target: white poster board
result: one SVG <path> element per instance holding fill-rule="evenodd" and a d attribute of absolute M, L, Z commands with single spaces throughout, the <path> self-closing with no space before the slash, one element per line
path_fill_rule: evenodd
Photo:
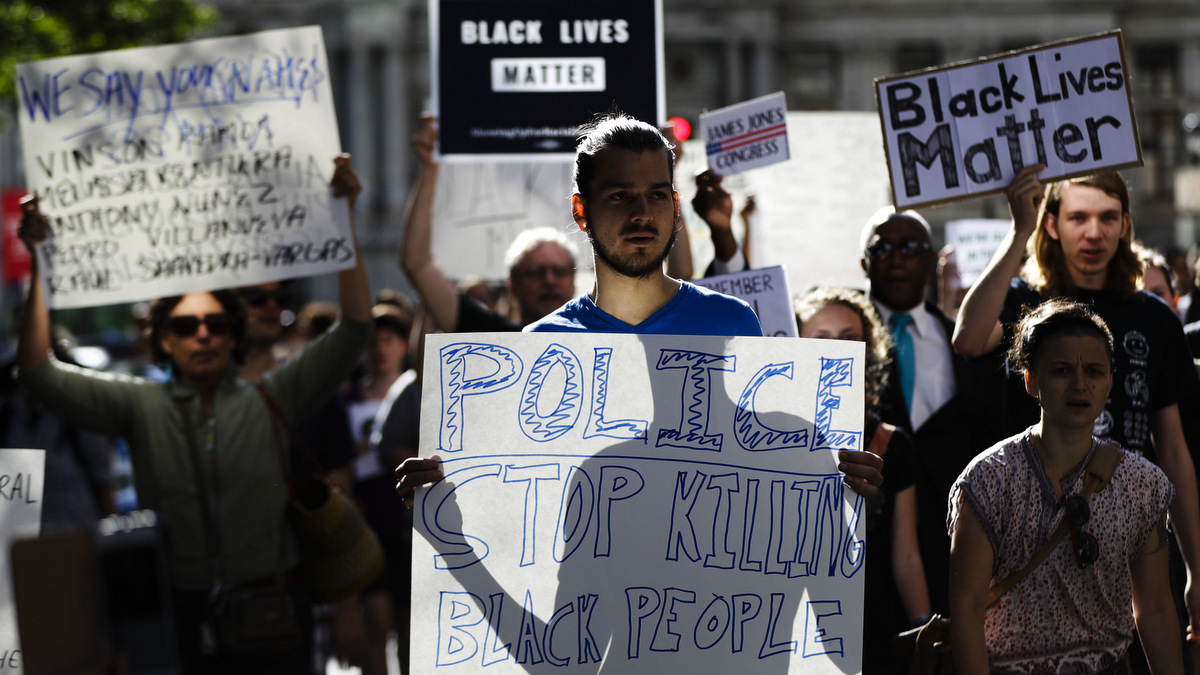
<path fill-rule="evenodd" d="M 590 264 L 590 249 L 586 249 L 586 239 L 572 220 L 570 208 L 571 187 L 570 162 L 541 162 L 504 163 L 484 162 L 443 164 L 439 170 L 433 213 L 432 252 L 436 263 L 449 277 L 459 279 L 473 275 L 492 280 L 503 280 L 508 278 L 505 255 L 509 246 L 520 232 L 537 227 L 553 227 L 567 233 L 585 249 L 584 259 L 576 261 L 581 269 Z"/>
<path fill-rule="evenodd" d="M 751 269 L 741 272 L 708 277 L 696 280 L 696 284 L 743 300 L 750 304 L 758 317 L 764 336 L 773 337 L 799 337 L 791 293 L 785 270 L 780 265 L 768 268 Z"/>
<path fill-rule="evenodd" d="M 3 551 L 0 555 L 0 618 L 0 670 L 18 673 L 23 671 L 18 630 L 15 598 L 13 589 L 10 549 L 14 540 L 39 536 L 43 496 L 45 451 L 40 449 L 0 449 L 0 545 Z"/>
<path fill-rule="evenodd" d="M 787 139 L 787 110 L 784 92 L 778 92 L 700 115 L 701 138 L 705 144 L 709 168 L 722 176 L 735 174 L 785 161 L 790 157 Z"/>
<path fill-rule="evenodd" d="M 1022 167 L 1042 164 L 1047 167 L 1039 176 L 1042 181 L 1143 164 L 1121 31 L 1114 31 L 1049 43 L 1008 53 L 875 80 L 876 94 L 885 141 L 895 207 L 904 209 L 995 193 L 1003 190 Z"/>
<path fill-rule="evenodd" d="M 859 237 L 863 226 L 874 212 L 888 204 L 888 180 L 877 115 L 863 112 L 788 113 L 789 143 L 793 160 L 744 174 L 747 192 L 754 194 L 757 204 L 752 231 L 752 262 L 755 267 L 783 266 L 787 270 L 790 286 L 797 295 L 820 283 L 865 288 L 865 276 L 859 263 L 861 256 Z"/>
<path fill-rule="evenodd" d="M 69 57 L 17 65 L 18 113 L 29 189 L 52 224 L 52 240 L 38 248 L 50 306 L 61 308 L 102 305 L 330 272 L 355 265 L 345 202 L 333 200 L 327 187 L 340 146 L 321 28 L 305 27 L 171 45 Z"/>
<path fill-rule="evenodd" d="M 441 455 L 446 480 L 417 491 L 414 509 L 412 631 L 413 672 L 577 673 L 790 672 L 836 675 L 860 672 L 864 553 L 863 499 L 843 486 L 834 448 L 862 449 L 864 350 L 861 342 L 793 339 L 521 333 L 429 335 L 425 360 L 420 455 Z"/>
<path fill-rule="evenodd" d="M 945 239 L 947 244 L 953 246 L 953 254 L 962 288 L 968 288 L 979 278 L 1011 227 L 1011 221 L 1000 219 L 959 219 L 945 222 Z"/>

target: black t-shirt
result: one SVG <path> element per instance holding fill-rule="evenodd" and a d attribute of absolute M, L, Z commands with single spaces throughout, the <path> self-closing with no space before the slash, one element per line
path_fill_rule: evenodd
<path fill-rule="evenodd" d="M 522 326 L 495 312 L 489 310 L 459 291 L 459 309 L 456 321 L 455 332 L 520 332 Z"/>
<path fill-rule="evenodd" d="M 1109 292 L 1079 290 L 1073 298 L 1088 304 L 1106 322 L 1114 340 L 1115 362 L 1112 386 L 1105 409 L 1095 423 L 1094 435 L 1114 440 L 1123 447 L 1157 463 L 1151 436 L 1156 412 L 1182 401 L 1190 390 L 1187 378 L 1195 378 L 1195 370 L 1180 320 L 1163 301 L 1144 291 L 1138 291 L 1126 300 L 1117 300 Z M 1006 430 L 1014 434 L 1036 422 L 1041 414 L 1036 402 L 1025 390 L 1020 377 L 1014 373 L 1010 379 L 1010 397 Z M 1001 319 L 1005 329 L 1004 345 L 1011 344 L 1014 328 L 1023 307 L 1034 307 L 1042 301 L 1042 295 L 1022 279 L 1016 279 L 1009 289 Z"/>

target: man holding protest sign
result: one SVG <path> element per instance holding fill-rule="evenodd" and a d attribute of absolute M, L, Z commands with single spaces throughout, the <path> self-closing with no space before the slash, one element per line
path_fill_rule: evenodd
<path fill-rule="evenodd" d="M 180 660 L 187 672 L 300 673 L 309 670 L 311 632 L 308 592 L 296 573 L 300 555 L 286 516 L 288 482 L 282 473 L 272 426 L 273 417 L 258 390 L 237 377 L 236 363 L 245 326 L 243 304 L 231 290 L 201 291 L 155 301 L 151 311 L 151 346 L 170 367 L 171 378 L 163 384 L 139 378 L 119 377 L 64 366 L 50 356 L 50 319 L 43 280 L 35 267 L 22 323 L 18 356 L 22 380 L 47 408 L 83 427 L 129 439 L 140 501 L 160 512 L 165 528 Z M 365 269 L 354 242 L 356 266 L 339 273 L 342 320 L 322 339 L 263 379 L 264 388 L 294 423 L 334 393 L 356 364 L 370 334 L 371 304 Z M 293 612 L 276 612 L 279 624 L 255 626 L 294 646 L 274 654 L 240 652 L 221 642 L 212 622 L 225 604 L 225 591 L 269 587 L 281 583 Z M 362 188 L 345 155 L 335 160 L 334 197 L 346 197 L 351 208 Z M 32 199 L 26 203 L 20 235 L 29 248 L 46 237 L 49 226 Z"/>
<path fill-rule="evenodd" d="M 1130 245 L 1133 239 L 1128 187 L 1116 172 L 1104 172 L 1043 185 L 1036 175 L 1046 168 L 1037 164 L 1018 172 L 1006 192 L 1014 224 L 981 277 L 965 298 L 955 327 L 954 347 L 971 358 L 987 354 L 1013 339 L 1012 328 L 1022 311 L 1048 297 L 1069 297 L 1089 301 L 1111 329 L 1116 346 L 1114 375 L 1117 379 L 1092 434 L 1110 439 L 1158 464 L 1177 489 L 1169 511 L 1176 540 L 1188 572 L 1184 598 L 1190 620 L 1189 635 L 1194 636 L 1200 615 L 1200 584 L 1195 580 L 1200 558 L 1200 505 L 1193 462 L 1185 438 L 1180 410 L 1191 409 L 1196 374 L 1178 317 L 1161 301 L 1136 287 L 1142 269 Z M 1014 378 L 1011 383 L 1005 431 L 1013 433 L 1037 421 L 1037 408 L 1024 393 L 1023 384 Z M 1028 247 L 1032 253 L 1022 275 L 1022 259 Z"/>
<path fill-rule="evenodd" d="M 584 128 L 577 150 L 573 177 L 577 191 L 572 197 L 572 216 L 593 242 L 597 281 L 593 291 L 531 325 L 525 330 L 568 332 L 593 331 L 644 334 L 718 335 L 762 335 L 756 316 L 745 302 L 667 276 L 661 268 L 672 246 L 674 227 L 680 216 L 677 193 L 673 186 L 674 155 L 670 144 L 655 127 L 622 115 L 612 115 Z M 838 470 L 845 472 L 845 484 L 869 499 L 874 496 L 882 482 L 882 460 L 868 452 L 840 451 Z M 416 487 L 442 479 L 439 457 L 409 458 L 396 468 L 397 490 L 404 496 Z"/>

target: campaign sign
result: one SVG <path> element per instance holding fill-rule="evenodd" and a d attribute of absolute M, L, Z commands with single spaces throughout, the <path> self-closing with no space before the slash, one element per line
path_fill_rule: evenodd
<path fill-rule="evenodd" d="M 799 337 L 787 275 L 782 265 L 768 268 L 753 269 L 735 273 L 711 276 L 696 280 L 693 283 L 727 295 L 737 297 L 749 303 L 757 315 L 765 337 Z"/>
<path fill-rule="evenodd" d="M 18 110 L 28 186 L 51 223 L 52 236 L 38 251 L 49 304 L 59 308 L 102 305 L 329 272 L 355 265 L 346 201 L 333 199 L 328 184 L 340 146 L 321 28 L 305 27 L 165 46 L 99 53 L 21 64 L 17 66 Z"/>
<path fill-rule="evenodd" d="M 560 2 L 556 0 L 430 0 L 430 22 L 433 107 L 439 119 L 439 156 L 444 160 L 492 158 L 498 161 L 572 158 L 579 126 L 600 113 L 616 109 L 656 126 L 665 119 L 661 0 L 615 0 L 603 3 Z"/>
<path fill-rule="evenodd" d="M 1143 164 L 1121 31 L 1113 31 L 1045 44 L 990 57 L 875 80 L 875 86 L 895 207 L 904 209 L 1001 192 L 1022 167 L 1044 163 L 1047 168 L 1038 177 L 1044 181 Z"/>
<path fill-rule="evenodd" d="M 701 136 L 704 141 L 709 168 L 721 175 L 730 175 L 784 161 L 790 157 L 787 139 L 787 108 L 783 91 L 768 95 L 700 115 Z"/>
<path fill-rule="evenodd" d="M 843 341 L 608 334 L 498 333 L 429 335 L 426 352 L 419 454 L 441 456 L 445 479 L 415 493 L 413 538 L 412 659 L 414 673 L 500 673 L 858 673 L 861 667 L 864 501 L 844 485 L 835 460 L 837 449 L 863 449 L 863 343 Z"/>

